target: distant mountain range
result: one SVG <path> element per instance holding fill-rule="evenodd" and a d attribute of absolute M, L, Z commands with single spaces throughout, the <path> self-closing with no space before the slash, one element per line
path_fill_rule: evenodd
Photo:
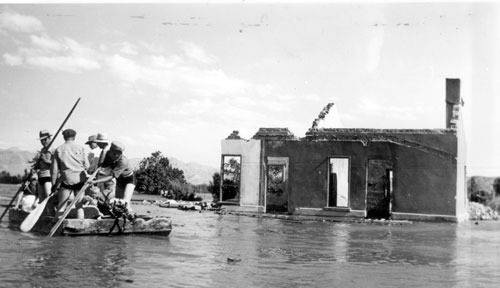
<path fill-rule="evenodd" d="M 36 153 L 36 151 L 31 151 L 21 150 L 17 148 L 11 148 L 7 149 L 0 149 L 0 171 L 6 171 L 13 175 L 24 175 L 24 170 L 30 168 L 30 164 L 29 161 L 32 160 Z M 192 162 L 188 163 L 183 162 L 175 158 L 167 157 L 169 160 L 172 166 L 183 171 L 186 179 L 190 183 L 195 185 L 208 184 L 212 179 L 213 173 L 220 171 L 216 168 Z M 138 168 L 138 166 L 142 158 L 131 158 L 129 160 L 134 169 Z"/>
<path fill-rule="evenodd" d="M 6 171 L 13 175 L 24 175 L 24 170 L 29 169 L 31 165 L 29 161 L 33 159 L 36 153 L 37 152 L 21 150 L 16 148 L 10 148 L 8 149 L 0 149 L 0 171 Z"/>

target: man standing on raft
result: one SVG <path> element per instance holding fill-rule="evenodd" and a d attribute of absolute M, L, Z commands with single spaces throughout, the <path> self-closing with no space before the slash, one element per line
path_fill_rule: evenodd
<path fill-rule="evenodd" d="M 66 208 L 67 203 L 83 187 L 88 177 L 86 171 L 89 166 L 87 157 L 83 146 L 75 143 L 76 131 L 72 129 L 67 129 L 62 132 L 65 142 L 62 146 L 57 147 L 54 153 L 51 169 L 53 190 L 57 189 L 56 180 L 57 182 L 57 175 L 60 175 L 60 187 L 58 193 L 58 211 L 63 212 Z M 83 210 L 80 203 L 77 202 L 78 218 L 83 218 Z"/>

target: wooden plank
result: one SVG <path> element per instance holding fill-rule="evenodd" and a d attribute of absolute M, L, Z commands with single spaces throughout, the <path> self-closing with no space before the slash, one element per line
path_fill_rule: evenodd
<path fill-rule="evenodd" d="M 66 235 L 70 236 L 89 235 L 109 235 L 111 229 L 115 223 L 115 218 L 104 218 L 102 219 L 65 219 L 57 230 L 54 235 Z M 166 217 L 159 217 L 139 216 L 133 221 L 126 221 L 124 226 L 123 218 L 119 220 L 118 224 L 123 230 L 121 234 L 154 234 L 167 236 L 171 233 L 172 227 L 172 223 L 170 219 Z M 55 217 L 41 216 L 31 231 L 44 234 L 48 234 L 53 226 L 59 219 Z M 28 213 L 19 209 L 10 209 L 9 214 L 9 222 L 11 228 L 18 229 L 20 225 Z M 118 227 L 115 227 L 111 234 L 116 235 L 120 234 Z"/>
<path fill-rule="evenodd" d="M 105 235 L 110 234 L 110 230 L 114 234 L 120 234 L 119 226 L 122 230 L 121 233 L 126 234 L 132 234 L 145 233 L 149 234 L 153 233 L 158 234 L 169 234 L 172 228 L 170 219 L 162 217 L 158 217 L 147 220 L 140 218 L 133 221 L 125 221 L 122 219 L 117 220 L 119 225 L 115 226 L 115 219 L 104 219 L 100 220 L 94 219 L 68 219 L 63 222 L 62 234 L 75 236 L 78 235 Z"/>

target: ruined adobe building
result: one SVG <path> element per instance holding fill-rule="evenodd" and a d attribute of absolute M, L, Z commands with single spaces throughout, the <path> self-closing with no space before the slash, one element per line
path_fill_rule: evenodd
<path fill-rule="evenodd" d="M 467 211 L 465 159 L 465 146 L 461 114 L 460 79 L 446 79 L 446 129 L 358 129 L 318 128 L 313 125 L 303 138 L 298 139 L 286 128 L 262 128 L 249 140 L 241 139 L 236 131 L 222 142 L 222 180 L 220 201 L 225 209 L 254 212 L 286 212 L 297 215 L 307 215 L 362 218 L 383 218 L 417 220 L 461 221 L 467 219 Z"/>

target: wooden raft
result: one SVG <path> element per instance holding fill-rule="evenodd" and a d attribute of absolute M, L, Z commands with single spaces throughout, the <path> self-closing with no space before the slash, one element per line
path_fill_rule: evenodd
<path fill-rule="evenodd" d="M 166 217 L 151 217 L 143 215 L 137 215 L 133 221 L 118 219 L 116 222 L 114 218 L 88 219 L 75 219 L 69 218 L 64 220 L 55 235 L 79 236 L 80 235 L 109 235 L 132 234 L 154 234 L 168 236 L 172 229 L 172 224 L 170 219 Z M 44 234 L 48 234 L 53 226 L 58 221 L 58 217 L 41 216 L 31 231 Z M 9 211 L 9 222 L 10 228 L 19 229 L 20 224 L 29 213 L 20 209 L 12 208 Z M 95 213 L 91 211 L 85 210 L 85 217 L 87 218 Z M 69 213 L 70 216 L 77 213 Z"/>

